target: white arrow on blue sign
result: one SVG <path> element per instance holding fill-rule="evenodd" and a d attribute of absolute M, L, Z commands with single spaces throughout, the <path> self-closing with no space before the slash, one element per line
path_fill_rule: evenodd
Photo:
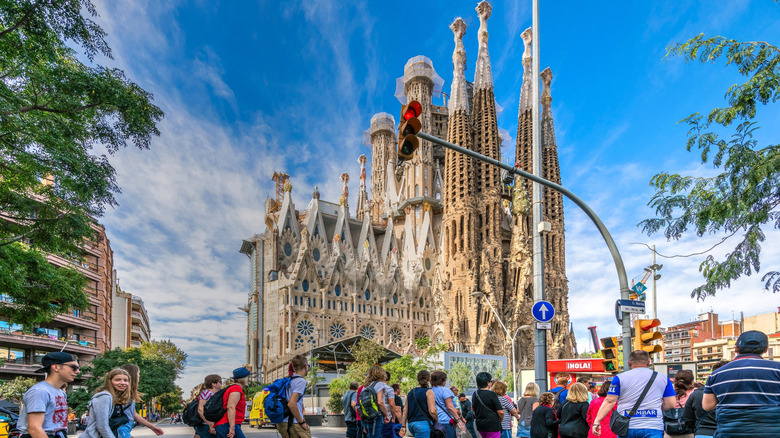
<path fill-rule="evenodd" d="M 555 310 L 551 303 L 544 301 L 538 301 L 533 305 L 532 310 L 532 314 L 535 319 L 540 322 L 545 322 L 549 321 L 553 318 L 555 314 Z"/>

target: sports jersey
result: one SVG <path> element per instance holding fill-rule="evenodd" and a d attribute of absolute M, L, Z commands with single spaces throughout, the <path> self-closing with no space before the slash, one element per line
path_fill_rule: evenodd
<path fill-rule="evenodd" d="M 653 383 L 629 424 L 629 429 L 648 429 L 663 430 L 662 398 L 667 397 L 677 396 L 672 383 L 664 375 L 659 373 Z M 616 414 L 627 416 L 636 403 L 652 375 L 653 371 L 645 367 L 640 367 L 619 374 L 613 378 L 608 393 L 609 394 L 618 396 Z"/>

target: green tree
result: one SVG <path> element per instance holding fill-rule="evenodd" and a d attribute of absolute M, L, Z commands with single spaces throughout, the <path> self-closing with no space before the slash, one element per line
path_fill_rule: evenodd
<path fill-rule="evenodd" d="M 144 355 L 139 348 L 109 350 L 97 356 L 88 366 L 83 367 L 82 372 L 92 376 L 85 381 L 84 390 L 88 397 L 74 390 L 69 396 L 68 404 L 78 412 L 84 411 L 92 394 L 103 384 L 103 377 L 111 370 L 124 364 L 131 363 L 137 365 L 140 370 L 139 390 L 143 402 L 148 406 L 157 398 L 169 393 L 178 393 L 181 400 L 181 390 L 174 383 L 178 375 L 175 364 L 163 357 Z"/>
<path fill-rule="evenodd" d="M 156 357 L 162 358 L 173 364 L 179 374 L 184 370 L 186 366 L 187 354 L 176 346 L 171 340 L 164 340 L 160 341 L 156 340 L 150 340 L 152 341 L 141 343 L 140 350 L 144 356 L 153 358 Z"/>
<path fill-rule="evenodd" d="M 19 376 L 12 380 L 4 381 L 0 384 L 0 398 L 6 399 L 16 403 L 20 403 L 25 392 L 30 389 L 33 385 L 37 383 L 36 379 Z"/>
<path fill-rule="evenodd" d="M 441 369 L 443 364 L 438 358 L 439 353 L 446 350 L 446 344 L 431 345 L 430 340 L 426 337 L 415 340 L 415 346 L 418 352 L 418 355 L 405 355 L 386 364 L 385 367 L 391 373 L 393 382 L 400 383 L 403 392 L 407 392 L 417 386 L 417 381 L 416 376 L 419 371 Z"/>
<path fill-rule="evenodd" d="M 169 413 L 177 413 L 182 411 L 184 407 L 182 403 L 182 390 L 176 385 L 174 390 L 160 395 L 157 399 L 157 402 L 159 402 L 163 411 Z"/>
<path fill-rule="evenodd" d="M 116 205 L 114 194 L 118 192 L 114 170 L 106 156 L 94 150 L 99 146 L 112 154 L 129 143 L 141 149 L 148 148 L 153 136 L 159 135 L 156 125 L 164 113 L 152 103 L 153 96 L 125 77 L 123 71 L 94 64 L 96 54 L 111 58 L 111 51 L 105 40 L 106 34 L 91 18 L 98 14 L 90 0 L 1 0 L 0 5 L 0 157 L 0 289 L 14 301 L 14 306 L 3 309 L 17 322 L 27 325 L 52 319 L 56 314 L 71 308 L 84 308 L 88 301 L 83 291 L 86 281 L 74 268 L 53 269 L 46 260 L 47 253 L 77 260 L 81 259 L 83 245 L 99 238 L 94 228 L 94 218 L 100 217 L 107 207 Z M 90 61 L 86 65 L 71 47 L 79 47 Z"/>
<path fill-rule="evenodd" d="M 761 244 L 765 239 L 764 228 L 769 227 L 780 228 L 780 144 L 760 146 L 754 138 L 756 127 L 754 123 L 758 107 L 780 99 L 780 49 L 762 41 L 742 42 L 718 36 L 710 38 L 699 35 L 684 43 L 669 46 L 667 55 L 681 56 L 687 61 L 714 62 L 725 57 L 725 66 L 732 66 L 747 79 L 744 83 L 731 86 L 724 95 L 728 106 L 713 109 L 705 117 L 697 112 L 681 120 L 689 126 L 686 150 L 699 149 L 702 164 L 711 164 L 718 171 L 713 177 L 685 176 L 663 172 L 655 175 L 650 183 L 656 190 L 648 205 L 654 208 L 658 217 L 644 220 L 639 224 L 648 235 L 662 230 L 667 239 L 679 239 L 688 231 L 700 237 L 717 233 L 726 234 L 720 244 L 738 234 L 738 240 L 724 259 L 718 260 L 711 254 L 698 266 L 705 282 L 693 290 L 691 296 L 701 299 L 729 286 L 734 280 L 760 271 Z M 780 272 L 771 269 L 763 277 L 766 289 L 776 292 L 780 291 Z M 733 123 L 737 124 L 729 139 L 722 136 Z"/>
<path fill-rule="evenodd" d="M 452 385 L 456 386 L 459 390 L 464 391 L 468 388 L 469 381 L 471 376 L 471 371 L 465 364 L 461 362 L 457 362 L 452 365 L 448 373 L 448 378 L 451 384 Z"/>
<path fill-rule="evenodd" d="M 333 379 L 329 385 L 329 399 L 326 406 L 333 412 L 341 412 L 340 404 L 342 398 L 348 389 L 350 382 L 354 381 L 363 384 L 370 367 L 377 363 L 382 356 L 384 352 L 383 348 L 374 342 L 362 339 L 357 342 L 352 350 L 352 355 L 356 361 L 348 366 L 345 376 Z M 337 411 L 333 407 L 339 407 Z"/>

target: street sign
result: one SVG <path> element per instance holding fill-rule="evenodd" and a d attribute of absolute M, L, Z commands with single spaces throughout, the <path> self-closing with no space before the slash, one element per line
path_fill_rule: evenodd
<path fill-rule="evenodd" d="M 541 330 L 551 330 L 552 328 L 552 323 L 550 322 L 537 322 L 536 325 L 536 329 Z"/>
<path fill-rule="evenodd" d="M 632 288 L 632 290 L 639 294 L 643 293 L 647 288 L 644 284 L 640 282 L 641 283 L 636 283 Z"/>
<path fill-rule="evenodd" d="M 627 313 L 632 313 L 645 314 L 645 302 L 638 300 L 626 300 L 622 299 L 617 301 L 621 311 Z"/>
<path fill-rule="evenodd" d="M 552 305 L 552 304 L 546 301 L 538 301 L 533 305 L 532 310 L 532 314 L 535 319 L 540 322 L 548 322 L 553 318 L 555 314 L 555 310 Z"/>

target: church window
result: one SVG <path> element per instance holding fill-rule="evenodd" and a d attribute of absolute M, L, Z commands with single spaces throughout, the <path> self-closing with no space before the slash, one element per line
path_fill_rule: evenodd
<path fill-rule="evenodd" d="M 428 187 L 424 187 L 424 196 L 427 197 L 428 195 Z"/>
<path fill-rule="evenodd" d="M 428 176 L 428 169 L 426 166 L 424 169 L 424 180 L 426 180 L 427 182 Z"/>
<path fill-rule="evenodd" d="M 333 323 L 330 327 L 329 332 L 331 337 L 330 341 L 332 341 L 343 338 L 346 333 L 346 328 L 343 324 L 336 322 L 338 323 Z"/>
<path fill-rule="evenodd" d="M 423 308 L 424 306 L 424 302 L 423 298 L 420 298 L 419 300 L 419 304 L 420 308 Z"/>
<path fill-rule="evenodd" d="M 329 309 L 330 311 L 331 307 L 331 302 L 332 301 L 328 300 L 327 305 L 327 309 Z"/>
<path fill-rule="evenodd" d="M 420 218 L 420 206 L 418 205 L 416 206 L 415 207 L 415 217 L 419 222 Z"/>
<path fill-rule="evenodd" d="M 398 302 L 398 295 L 396 294 L 395 293 L 392 297 L 393 304 L 397 304 Z"/>
<path fill-rule="evenodd" d="M 294 343 L 294 347 L 296 350 L 303 347 L 304 340 L 303 340 L 302 336 L 298 335 L 295 339 Z"/>
<path fill-rule="evenodd" d="M 284 252 L 287 257 L 291 256 L 292 252 L 292 247 L 290 243 L 289 242 L 284 244 Z"/>
<path fill-rule="evenodd" d="M 309 282 L 307 280 L 303 280 L 302 284 L 302 288 L 304 292 L 307 292 L 309 289 Z"/>
<path fill-rule="evenodd" d="M 312 253 L 314 261 L 319 261 L 320 259 L 320 252 L 319 248 L 314 248 L 313 252 Z"/>
<path fill-rule="evenodd" d="M 414 195 L 415 197 L 419 197 L 419 185 L 415 185 L 414 190 Z"/>
<path fill-rule="evenodd" d="M 365 298 L 366 300 L 370 300 L 370 292 L 367 288 L 365 291 Z"/>
<path fill-rule="evenodd" d="M 299 321 L 296 327 L 298 332 L 302 335 L 306 336 L 310 336 L 314 331 L 315 330 L 314 326 L 312 322 L 307 320 L 303 320 Z"/>
<path fill-rule="evenodd" d="M 294 298 L 294 305 L 296 305 L 297 307 L 298 303 L 298 298 L 296 295 Z"/>
<path fill-rule="evenodd" d="M 317 236 L 319 235 L 319 231 L 318 226 L 315 225 L 314 232 L 313 231 L 313 236 Z"/>
<path fill-rule="evenodd" d="M 394 328 L 390 330 L 389 335 L 390 341 L 396 344 L 400 344 L 402 337 L 402 333 L 398 328 Z"/>
<path fill-rule="evenodd" d="M 341 294 L 341 289 L 340 285 L 335 285 L 334 290 L 336 296 L 340 296 Z"/>
<path fill-rule="evenodd" d="M 426 258 L 424 264 L 425 262 L 425 268 L 426 270 L 430 270 L 432 265 L 430 258 Z"/>
<path fill-rule="evenodd" d="M 311 306 L 311 298 L 307 298 L 307 306 Z"/>
<path fill-rule="evenodd" d="M 372 326 L 366 325 L 360 328 L 360 335 L 368 339 L 373 339 L 376 333 L 374 328 Z"/>

